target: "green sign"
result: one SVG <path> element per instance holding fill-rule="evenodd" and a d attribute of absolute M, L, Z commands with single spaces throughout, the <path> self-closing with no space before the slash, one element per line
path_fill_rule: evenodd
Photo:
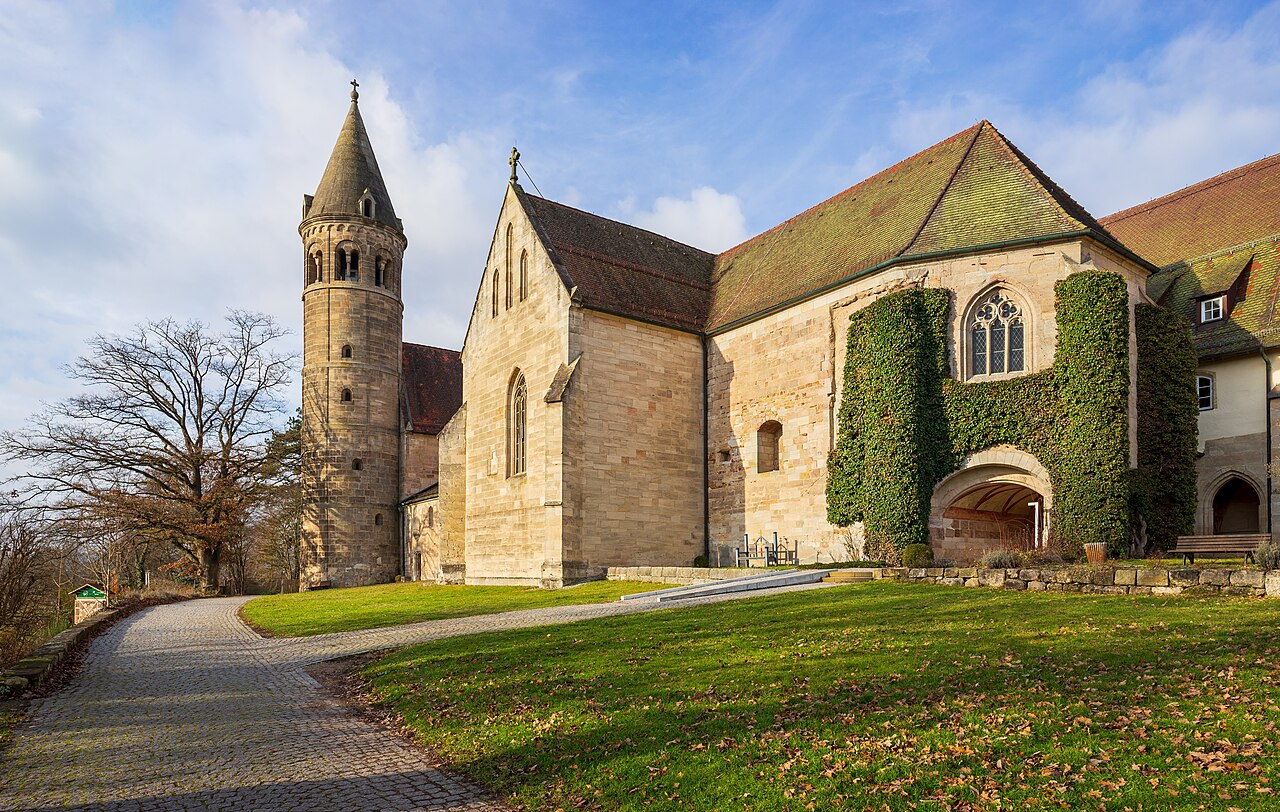
<path fill-rule="evenodd" d="M 87 584 L 70 593 L 78 598 L 97 599 L 102 599 L 106 597 L 106 593 L 102 590 L 90 584 Z"/>

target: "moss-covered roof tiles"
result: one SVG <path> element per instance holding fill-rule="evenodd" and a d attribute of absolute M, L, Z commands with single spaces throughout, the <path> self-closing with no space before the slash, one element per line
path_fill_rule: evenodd
<path fill-rule="evenodd" d="M 561 271 L 584 305 L 692 331 L 715 331 L 838 284 L 882 264 L 897 259 L 1089 232 L 1109 241 L 1104 228 L 985 120 L 903 161 L 717 257 L 649 232 L 516 191 Z"/>
<path fill-rule="evenodd" d="M 1250 248 L 1195 261 L 1188 265 L 1173 266 L 1151 279 L 1160 285 L 1149 285 L 1149 293 L 1170 310 L 1186 317 L 1194 325 L 1193 336 L 1198 355 L 1204 359 L 1256 352 L 1259 347 L 1280 347 L 1280 322 L 1277 318 L 1277 296 L 1280 279 L 1280 243 L 1268 241 Z M 1241 294 L 1232 301 L 1228 296 L 1229 312 L 1224 320 L 1198 324 L 1197 309 L 1202 298 L 1227 292 L 1238 280 L 1242 281 Z"/>

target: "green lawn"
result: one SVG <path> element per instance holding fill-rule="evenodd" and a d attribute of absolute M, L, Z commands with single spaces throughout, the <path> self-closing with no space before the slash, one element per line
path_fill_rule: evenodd
<path fill-rule="evenodd" d="M 424 621 L 556 606 L 606 602 L 619 599 L 622 595 L 664 588 L 661 584 L 615 581 L 600 581 L 558 590 L 501 586 L 441 586 L 414 582 L 259 597 L 247 602 L 241 610 L 242 616 L 260 630 L 275 636 L 307 636 L 332 632 L 374 628 Z"/>
<path fill-rule="evenodd" d="M 401 650 L 364 670 L 375 696 L 401 713 L 425 745 L 518 805 L 532 809 L 1105 809 L 1124 810 L 1276 808 L 1280 779 L 1280 600 L 1120 597 L 918 586 L 880 582 L 573 624 L 445 640 Z"/>

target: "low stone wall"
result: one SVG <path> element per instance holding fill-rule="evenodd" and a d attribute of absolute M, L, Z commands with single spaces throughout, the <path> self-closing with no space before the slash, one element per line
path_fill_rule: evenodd
<path fill-rule="evenodd" d="M 0 699 L 15 697 L 42 684 L 71 649 L 102 623 L 111 619 L 118 611 L 114 609 L 105 609 L 70 627 L 52 638 L 37 649 L 29 656 L 0 672 Z"/>
<path fill-rule="evenodd" d="M 1280 570 L 1220 569 L 1184 568 L 1176 569 L 1093 566 L 1065 566 L 1061 567 L 1004 569 L 973 567 L 922 568 L 885 568 L 877 572 L 876 578 L 900 578 L 914 582 L 961 586 L 1001 588 L 1015 590 L 1071 592 L 1119 595 L 1139 595 L 1218 594 L 1280 598 Z"/>
<path fill-rule="evenodd" d="M 762 568 L 716 568 L 630 566 L 632 567 L 608 567 L 604 579 L 612 581 L 639 581 L 674 584 L 697 584 L 751 575 L 759 575 L 768 572 Z"/>

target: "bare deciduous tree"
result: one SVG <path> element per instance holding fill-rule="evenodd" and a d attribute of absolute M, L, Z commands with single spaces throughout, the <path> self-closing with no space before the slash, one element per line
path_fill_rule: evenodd
<path fill-rule="evenodd" d="M 67 550 L 48 534 L 49 524 L 39 511 L 19 504 L 16 500 L 5 498 L 0 503 L 0 665 L 22 655 L 28 647 L 38 641 L 41 632 L 55 621 L 62 607 L 62 583 L 58 576 Z"/>
<path fill-rule="evenodd" d="M 272 470 L 263 446 L 282 407 L 278 392 L 288 383 L 292 358 L 274 352 L 273 342 L 285 332 L 267 315 L 233 311 L 222 334 L 213 332 L 203 323 L 167 320 L 145 323 L 126 336 L 98 336 L 90 342 L 90 352 L 67 370 L 86 392 L 44 409 L 23 430 L 0 434 L 0 454 L 33 466 L 25 475 L 64 510 L 87 511 L 113 516 L 123 534 L 171 543 L 191 561 L 205 590 L 217 589 L 223 547 L 242 530 L 254 500 L 270 485 L 263 480 Z"/>

